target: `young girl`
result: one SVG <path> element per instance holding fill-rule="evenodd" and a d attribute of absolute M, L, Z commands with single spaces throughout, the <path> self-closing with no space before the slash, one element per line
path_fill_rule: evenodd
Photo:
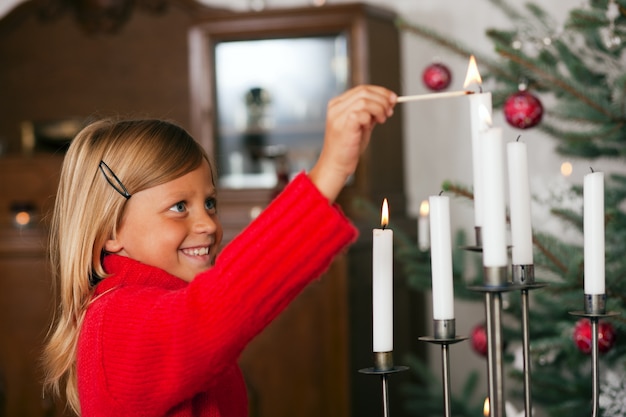
<path fill-rule="evenodd" d="M 355 168 L 375 124 L 384 122 L 392 113 L 397 96 L 381 86 L 359 86 L 330 101 L 323 149 L 315 166 L 308 174 L 300 173 L 252 224 L 216 256 L 223 234 L 217 215 L 217 200 L 213 170 L 207 154 L 183 129 L 167 122 L 154 120 L 98 121 L 84 128 L 74 139 L 65 157 L 51 225 L 50 248 L 53 273 L 59 284 L 61 301 L 53 330 L 45 350 L 46 386 L 66 397 L 71 409 L 82 416 L 184 416 L 247 417 L 246 387 L 236 361 L 244 348 L 304 287 L 328 268 L 335 255 L 356 238 L 356 230 L 332 203 Z"/>

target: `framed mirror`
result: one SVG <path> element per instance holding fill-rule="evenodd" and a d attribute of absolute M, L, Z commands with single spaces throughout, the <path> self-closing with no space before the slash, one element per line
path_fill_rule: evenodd
<path fill-rule="evenodd" d="M 191 89 L 197 95 L 192 107 L 205 110 L 198 112 L 193 124 L 200 133 L 194 132 L 213 155 L 217 165 L 218 184 L 221 189 L 273 189 L 299 172 L 311 169 L 322 147 L 328 101 L 346 90 L 349 84 L 348 36 L 343 29 L 312 33 L 294 31 L 295 25 L 288 35 L 281 36 L 263 31 L 248 31 L 244 40 L 236 33 L 223 32 L 222 27 L 208 24 L 197 27 L 191 36 L 191 54 L 202 61 L 204 69 L 192 74 L 192 80 L 198 88 Z"/>
<path fill-rule="evenodd" d="M 311 169 L 321 149 L 323 139 L 327 102 L 347 88 L 347 43 L 345 35 L 325 36 L 231 41 L 218 42 L 215 46 L 215 72 L 214 85 L 216 109 L 215 147 L 219 184 L 222 188 L 275 188 L 281 175 L 292 176 L 298 172 Z"/>

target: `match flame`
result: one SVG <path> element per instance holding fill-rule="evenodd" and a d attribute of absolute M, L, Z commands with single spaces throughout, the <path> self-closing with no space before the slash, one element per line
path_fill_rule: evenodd
<path fill-rule="evenodd" d="M 389 212 L 387 199 L 385 198 L 382 205 L 381 220 L 381 225 L 384 229 L 389 223 Z"/>
<path fill-rule="evenodd" d="M 490 414 L 490 406 L 489 397 L 486 397 L 485 401 L 484 402 L 483 413 L 484 417 L 488 417 Z"/>
<path fill-rule="evenodd" d="M 464 84 L 464 88 L 466 88 L 473 83 L 478 85 L 478 86 L 482 85 L 482 80 L 477 67 L 476 61 L 473 55 L 471 55 L 470 58 L 468 67 Z"/>

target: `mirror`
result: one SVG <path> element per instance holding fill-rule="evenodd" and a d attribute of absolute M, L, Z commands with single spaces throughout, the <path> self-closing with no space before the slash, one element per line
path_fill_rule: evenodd
<path fill-rule="evenodd" d="M 323 142 L 327 104 L 329 100 L 347 89 L 349 72 L 346 35 L 336 35 L 290 38 L 224 41 L 216 43 L 214 50 L 215 73 L 213 89 L 216 103 L 215 147 L 219 184 L 222 188 L 275 188 L 282 177 L 284 181 L 302 170 L 309 170 L 316 160 Z"/>

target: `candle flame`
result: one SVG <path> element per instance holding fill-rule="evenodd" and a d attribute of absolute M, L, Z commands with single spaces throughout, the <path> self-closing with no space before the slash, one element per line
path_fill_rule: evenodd
<path fill-rule="evenodd" d="M 389 212 L 387 199 L 385 198 L 383 201 L 382 207 L 381 218 L 381 225 L 384 229 L 389 223 Z"/>
<path fill-rule="evenodd" d="M 484 404 L 483 411 L 483 415 L 486 417 L 488 417 L 490 414 L 490 406 L 489 397 L 486 397 Z"/>
<path fill-rule="evenodd" d="M 467 88 L 470 84 L 474 83 L 481 87 L 482 83 L 482 80 L 477 67 L 476 61 L 473 55 L 471 55 L 470 58 L 468 67 L 464 84 L 464 88 Z"/>
<path fill-rule="evenodd" d="M 573 171 L 573 167 L 571 163 L 567 161 L 565 162 L 563 162 L 560 169 L 561 173 L 564 177 L 568 177 L 571 175 Z"/>
<path fill-rule="evenodd" d="M 26 211 L 21 211 L 15 214 L 15 223 L 21 226 L 25 226 L 29 224 L 31 221 L 31 215 Z"/>
<path fill-rule="evenodd" d="M 428 200 L 423 200 L 420 205 L 419 212 L 420 216 L 421 216 L 425 217 L 429 215 L 429 204 Z"/>

